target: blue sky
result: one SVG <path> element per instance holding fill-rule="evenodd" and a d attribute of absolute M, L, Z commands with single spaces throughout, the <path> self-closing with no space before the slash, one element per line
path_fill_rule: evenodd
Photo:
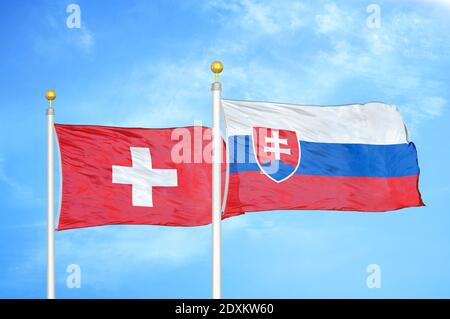
<path fill-rule="evenodd" d="M 2 94 L 0 136 L 0 298 L 45 298 L 46 219 L 45 90 L 53 87 L 59 94 L 55 102 L 56 121 L 60 123 L 160 127 L 192 125 L 196 119 L 210 125 L 210 61 L 222 60 L 225 66 L 222 78 L 224 98 L 264 100 L 306 104 L 338 104 L 373 101 L 382 101 L 399 105 L 418 150 L 421 178 L 420 187 L 426 206 L 382 214 L 309 211 L 270 212 L 249 214 L 223 221 L 223 296 L 230 298 L 248 297 L 301 298 L 450 297 L 450 213 L 447 203 L 450 193 L 449 147 L 450 1 L 274 1 L 239 0 L 225 1 L 76 1 L 81 9 L 81 29 L 66 28 L 68 1 L 0 1 L 0 81 Z M 58 297 L 119 298 L 210 298 L 211 256 L 210 227 L 107 226 L 56 233 L 56 289 Z M 66 285 L 68 264 L 78 264 L 81 268 L 81 289 L 69 289 Z M 366 266 L 377 263 L 381 268 L 381 289 L 368 289 Z M 374 2 L 381 10 L 381 28 L 368 28 L 366 7 Z"/>

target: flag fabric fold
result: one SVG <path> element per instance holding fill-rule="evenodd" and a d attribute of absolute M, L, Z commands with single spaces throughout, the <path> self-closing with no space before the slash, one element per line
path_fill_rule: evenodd
<path fill-rule="evenodd" d="M 396 106 L 380 103 L 357 104 L 337 106 L 311 106 L 262 102 L 223 100 L 222 104 L 226 126 L 226 138 L 228 145 L 228 186 L 225 213 L 231 215 L 251 211 L 303 209 L 310 210 L 388 211 L 408 207 L 424 205 L 418 188 L 419 170 L 415 145 L 409 139 L 405 124 Z"/>
<path fill-rule="evenodd" d="M 330 210 L 379 212 L 424 205 L 418 188 L 419 169 L 415 145 L 409 140 L 407 129 L 396 106 L 380 103 L 373 103 L 336 106 L 310 106 L 262 102 L 222 100 L 226 130 L 227 150 L 223 142 L 222 188 L 224 196 L 223 219 L 253 211 L 284 210 Z M 210 224 L 212 198 L 211 129 L 204 127 L 190 127 L 155 129 L 55 124 L 61 162 L 61 197 L 58 230 L 114 224 L 139 224 L 181 226 L 194 226 Z"/>
<path fill-rule="evenodd" d="M 60 152 L 61 166 L 61 197 L 58 230 L 104 225 L 123 224 L 141 224 L 183 226 L 193 226 L 210 224 L 211 218 L 211 129 L 204 127 L 191 127 L 160 129 L 126 128 L 99 126 L 55 124 L 56 133 Z M 225 165 L 222 174 L 225 175 Z"/>

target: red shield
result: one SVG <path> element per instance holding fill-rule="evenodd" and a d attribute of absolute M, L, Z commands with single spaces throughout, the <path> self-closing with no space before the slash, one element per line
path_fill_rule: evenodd
<path fill-rule="evenodd" d="M 299 140 L 295 131 L 262 127 L 253 127 L 253 144 L 256 160 L 262 172 L 275 182 L 279 183 L 286 180 L 296 172 L 300 164 L 301 150 Z"/>

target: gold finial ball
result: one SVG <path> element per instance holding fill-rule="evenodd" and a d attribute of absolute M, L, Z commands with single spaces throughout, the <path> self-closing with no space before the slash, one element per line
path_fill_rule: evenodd
<path fill-rule="evenodd" d="M 55 100 L 56 96 L 56 91 L 52 90 L 47 90 L 45 94 L 46 99 L 50 101 L 51 101 Z"/>
<path fill-rule="evenodd" d="M 211 71 L 216 74 L 218 74 L 222 72 L 223 70 L 223 64 L 219 61 L 214 61 L 213 63 L 212 61 L 211 67 Z"/>

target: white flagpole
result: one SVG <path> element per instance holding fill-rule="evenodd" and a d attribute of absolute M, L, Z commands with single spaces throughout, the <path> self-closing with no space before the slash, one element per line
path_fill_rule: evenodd
<path fill-rule="evenodd" d="M 54 259 L 54 142 L 53 138 L 54 110 L 52 106 L 52 102 L 56 97 L 56 92 L 52 90 L 48 90 L 45 95 L 46 98 L 49 102 L 49 106 L 46 111 L 47 123 L 47 216 L 48 220 L 47 225 L 47 299 L 55 299 L 55 282 Z"/>
<path fill-rule="evenodd" d="M 221 214 L 222 216 L 221 208 L 222 204 L 221 193 L 221 173 L 222 151 L 222 143 L 220 131 L 220 115 L 221 93 L 221 84 L 219 81 L 219 74 L 223 69 L 222 62 L 216 61 L 211 64 L 211 71 L 215 74 L 215 81 L 212 85 L 212 112 L 213 116 L 212 127 L 212 138 L 213 142 L 212 147 L 212 249 L 212 299 L 221 299 Z"/>

